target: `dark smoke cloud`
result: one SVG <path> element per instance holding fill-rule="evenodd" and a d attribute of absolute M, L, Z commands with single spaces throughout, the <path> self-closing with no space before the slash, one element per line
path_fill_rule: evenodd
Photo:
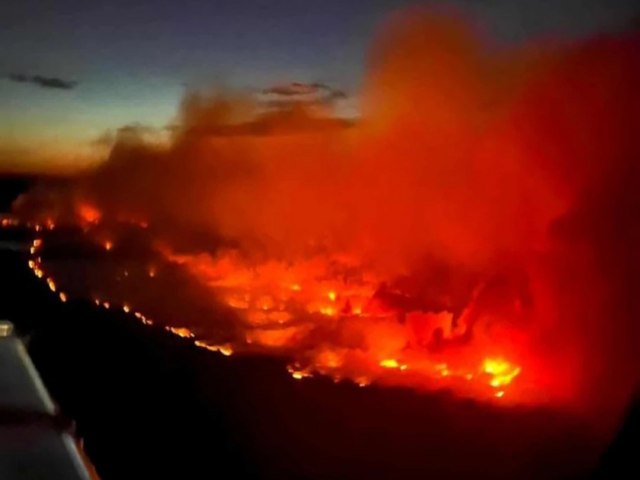
<path fill-rule="evenodd" d="M 11 73 L 6 77 L 12 82 L 33 84 L 42 88 L 53 89 L 71 90 L 77 86 L 79 82 L 67 80 L 55 77 L 47 77 L 39 75 L 29 75 L 18 73 Z"/>
<path fill-rule="evenodd" d="M 284 96 L 290 96 L 314 94 L 321 92 L 327 92 L 330 96 L 341 97 L 346 97 L 345 93 L 339 90 L 333 88 L 326 84 L 317 82 L 315 83 L 309 83 L 293 82 L 289 84 L 273 86 L 265 89 L 261 93 L 268 94 L 272 94 Z"/>
<path fill-rule="evenodd" d="M 293 82 L 285 85 L 278 85 L 262 90 L 263 100 L 263 105 L 268 108 L 273 109 L 289 109 L 293 107 L 298 103 L 304 103 L 317 106 L 330 105 L 337 101 L 346 99 L 347 95 L 344 91 L 334 88 L 324 83 L 317 82 L 312 83 Z"/>
<path fill-rule="evenodd" d="M 274 86 L 263 90 L 262 92 L 265 94 L 273 94 L 285 96 L 303 95 L 307 94 L 316 93 L 318 89 L 314 86 L 310 84 L 292 83 L 291 84 Z"/>

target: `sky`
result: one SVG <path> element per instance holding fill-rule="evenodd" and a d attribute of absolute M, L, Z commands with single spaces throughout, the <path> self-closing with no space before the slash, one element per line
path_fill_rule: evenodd
<path fill-rule="evenodd" d="M 327 83 L 356 99 L 365 68 L 367 49 L 377 27 L 389 13 L 414 4 L 451 4 L 468 13 L 504 45 L 517 44 L 531 38 L 549 36 L 571 38 L 623 28 L 640 15 L 640 2 L 631 0 L 450 0 L 445 2 L 398 0 L 135 0 L 3 0 L 0 5 L 0 169 L 58 168 L 61 162 L 72 168 L 86 160 L 83 154 L 104 134 L 125 125 L 138 124 L 161 127 L 171 123 L 185 89 L 213 85 L 255 90 L 293 81 Z"/>

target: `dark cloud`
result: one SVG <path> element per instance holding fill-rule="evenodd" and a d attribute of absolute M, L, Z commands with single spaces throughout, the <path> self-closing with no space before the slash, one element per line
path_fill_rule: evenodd
<path fill-rule="evenodd" d="M 348 97 L 342 90 L 336 89 L 324 83 L 315 82 L 311 83 L 292 82 L 290 83 L 273 86 L 262 90 L 260 100 L 265 108 L 272 110 L 290 110 L 300 105 L 323 107 L 324 106 L 331 106 L 336 102 Z"/>
<path fill-rule="evenodd" d="M 318 89 L 314 84 L 307 84 L 294 82 L 288 84 L 282 85 L 278 85 L 267 88 L 262 91 L 262 93 L 267 94 L 272 94 L 280 96 L 288 96 L 307 95 L 317 93 Z"/>
<path fill-rule="evenodd" d="M 7 77 L 10 81 L 21 83 L 29 83 L 44 88 L 68 90 L 75 88 L 79 83 L 76 81 L 65 80 L 55 77 L 47 77 L 39 75 L 27 75 L 19 73 L 10 73 Z"/>
<path fill-rule="evenodd" d="M 320 95 L 326 98 L 333 99 L 344 98 L 347 96 L 343 91 L 335 89 L 327 84 L 317 82 L 313 83 L 291 82 L 290 84 L 278 85 L 262 90 L 262 93 L 266 95 L 273 95 L 283 97 L 292 97 L 316 95 Z"/>

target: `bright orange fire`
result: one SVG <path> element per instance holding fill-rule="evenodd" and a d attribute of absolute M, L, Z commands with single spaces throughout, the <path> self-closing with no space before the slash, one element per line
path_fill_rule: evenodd
<path fill-rule="evenodd" d="M 237 340 L 235 350 L 262 350 L 293 354 L 296 360 L 289 371 L 295 379 L 301 379 L 317 372 L 337 379 L 346 378 L 363 385 L 373 381 L 427 388 L 452 388 L 460 393 L 485 398 L 502 398 L 522 372 L 522 367 L 505 356 L 514 349 L 511 344 L 516 336 L 502 333 L 494 338 L 488 333 L 489 319 L 470 320 L 477 316 L 478 300 L 473 299 L 455 323 L 452 311 L 432 312 L 395 305 L 381 297 L 381 285 L 385 284 L 376 273 L 359 267 L 356 259 L 346 256 L 318 256 L 296 263 L 269 261 L 258 265 L 247 262 L 236 250 L 222 251 L 216 256 L 175 254 L 165 247 L 162 251 L 167 259 L 184 267 L 212 290 L 218 298 L 236 312 L 243 327 L 244 337 Z M 186 336 L 191 332 L 170 328 L 177 335 Z"/>
<path fill-rule="evenodd" d="M 294 356 L 289 371 L 294 379 L 301 380 L 317 373 L 330 376 L 336 380 L 349 379 L 362 387 L 372 383 L 407 385 L 418 388 L 450 388 L 461 394 L 487 399 L 508 397 L 513 401 L 531 400 L 508 394 L 524 368 L 501 352 L 500 338 L 494 339 L 469 321 L 479 300 L 473 298 L 456 323 L 450 311 L 432 312 L 398 306 L 380 297 L 380 288 L 384 283 L 375 271 L 360 267 L 354 256 L 318 255 L 297 263 L 270 261 L 260 264 L 251 263 L 235 250 L 222 250 L 216 256 L 175 254 L 166 246 L 159 250 L 169 261 L 180 265 L 210 287 L 216 298 L 236 312 L 243 334 L 231 342 L 216 343 L 198 338 L 195 332 L 186 326 L 166 325 L 165 330 L 184 339 L 192 339 L 197 347 L 229 356 L 235 352 L 260 351 Z M 61 302 L 68 302 L 67 293 L 59 290 L 52 276 L 46 276 L 38 255 L 43 246 L 42 238 L 36 238 L 32 244 L 32 255 L 27 264 L 37 277 L 44 278 L 49 289 L 56 294 Z M 118 305 L 125 314 L 130 314 L 146 325 L 153 325 L 153 321 L 126 302 Z M 111 301 L 94 298 L 95 305 L 106 309 L 115 306 Z M 155 278 L 156 267 L 151 265 L 146 272 Z M 110 240 L 103 243 L 107 252 L 114 245 Z M 468 335 L 472 328 L 476 329 L 473 338 Z"/>
<path fill-rule="evenodd" d="M 102 217 L 101 211 L 93 205 L 86 203 L 81 203 L 76 207 L 77 213 L 81 220 L 87 223 L 91 224 L 95 224 L 99 222 Z"/>
<path fill-rule="evenodd" d="M 490 385 L 493 387 L 501 387 L 510 384 L 513 379 L 520 373 L 521 368 L 514 365 L 504 360 L 487 358 L 484 362 L 483 367 L 484 372 L 491 376 Z"/>

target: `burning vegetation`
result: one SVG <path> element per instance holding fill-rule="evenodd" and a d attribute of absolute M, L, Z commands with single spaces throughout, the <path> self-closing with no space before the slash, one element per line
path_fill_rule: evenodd
<path fill-rule="evenodd" d="M 517 51 L 503 51 L 474 35 L 458 20 L 423 13 L 393 19 L 375 43 L 361 99 L 362 117 L 353 123 L 336 118 L 329 106 L 290 101 L 276 109 L 242 96 L 189 94 L 185 99 L 168 146 L 150 142 L 130 129 L 119 135 L 106 162 L 61 192 L 34 191 L 16 204 L 18 215 L 53 219 L 39 228 L 74 222 L 112 260 L 111 271 L 129 290 L 111 285 L 103 273 L 92 285 L 65 286 L 66 270 L 55 281 L 44 272 L 40 237 L 33 245 L 29 266 L 65 302 L 75 294 L 92 296 L 99 307 L 120 309 L 144 323 L 160 325 L 197 346 L 222 353 L 253 352 L 286 356 L 294 379 L 320 374 L 364 384 L 404 385 L 420 389 L 449 389 L 459 394 L 504 403 L 554 402 L 615 411 L 638 383 L 637 345 L 640 340 L 637 301 L 640 231 L 639 125 L 640 39 L 637 33 L 602 36 L 565 46 L 528 45 Z M 168 272 L 179 272 L 182 287 L 204 292 L 214 309 L 186 320 L 193 303 L 183 304 L 182 318 L 167 315 L 168 290 L 158 287 Z M 123 268 L 118 257 L 124 229 L 135 229 L 152 253 Z M 142 278 L 152 294 L 135 290 Z"/>

